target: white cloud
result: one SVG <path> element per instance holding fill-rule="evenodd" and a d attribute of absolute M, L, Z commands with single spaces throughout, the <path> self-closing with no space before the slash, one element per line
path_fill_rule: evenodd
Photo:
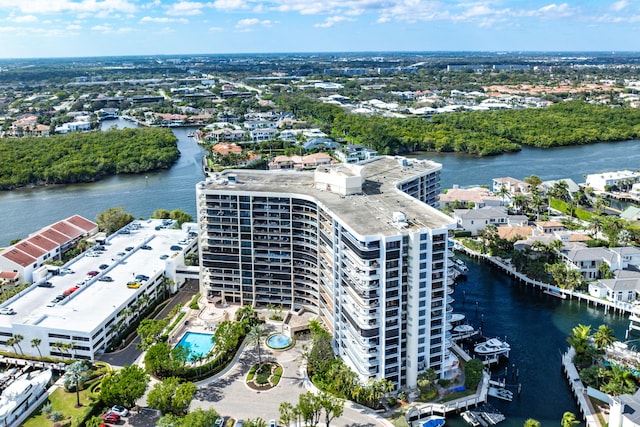
<path fill-rule="evenodd" d="M 214 3 L 206 3 L 187 1 L 180 1 L 170 6 L 166 13 L 170 15 L 187 16 L 199 15 L 203 13 L 204 8 L 212 7 Z"/>
<path fill-rule="evenodd" d="M 188 23 L 188 20 L 184 18 L 179 18 L 157 17 L 152 17 L 146 16 L 142 18 L 141 18 L 139 22 L 142 23 L 169 23 L 174 22 L 181 23 L 185 24 Z"/>
<path fill-rule="evenodd" d="M 67 27 L 64 28 L 69 31 L 77 31 L 82 30 L 82 26 L 74 24 L 73 24 L 65 26 Z"/>
<path fill-rule="evenodd" d="M 211 32 L 222 32 L 225 30 L 221 27 L 210 27 L 208 30 Z"/>
<path fill-rule="evenodd" d="M 65 0 L 0 0 L 0 8 L 20 10 L 22 13 L 33 14 L 60 13 L 70 12 L 75 13 L 96 13 L 105 11 L 112 12 L 117 12 L 132 13 L 137 10 L 136 6 L 128 0 L 83 0 L 79 1 Z"/>
<path fill-rule="evenodd" d="M 260 20 L 256 18 L 246 18 L 248 19 L 243 19 L 237 22 L 235 26 L 236 30 L 241 31 L 250 31 L 256 27 L 270 27 L 274 24 L 278 24 L 278 21 L 264 20 Z"/>
<path fill-rule="evenodd" d="M 611 10 L 615 12 L 619 12 L 628 7 L 629 5 L 629 1 L 627 0 L 621 0 L 613 3 L 610 7 Z"/>
<path fill-rule="evenodd" d="M 20 16 L 10 17 L 6 20 L 8 21 L 18 23 L 26 23 L 39 21 L 37 17 L 33 15 L 22 15 L 24 16 Z"/>
<path fill-rule="evenodd" d="M 244 0 L 215 0 L 213 3 L 213 7 L 217 9 L 224 10 L 234 10 L 247 9 L 249 4 Z"/>
<path fill-rule="evenodd" d="M 336 24 L 342 22 L 350 21 L 354 21 L 354 19 L 353 18 L 349 18 L 342 16 L 331 16 L 333 17 L 329 17 L 322 23 L 318 23 L 314 25 L 314 27 L 321 28 L 328 28 L 332 27 Z"/>
<path fill-rule="evenodd" d="M 108 32 L 112 32 L 113 30 L 111 26 L 107 25 L 98 25 L 91 27 L 92 32 L 93 31 Z"/>

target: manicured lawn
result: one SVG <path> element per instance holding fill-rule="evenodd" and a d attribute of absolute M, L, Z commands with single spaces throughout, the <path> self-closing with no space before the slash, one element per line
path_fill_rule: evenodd
<path fill-rule="evenodd" d="M 57 388 L 49 397 L 49 401 L 51 402 L 53 411 L 60 411 L 65 417 L 62 422 L 72 420 L 71 426 L 78 426 L 77 419 L 83 419 L 85 414 L 91 410 L 93 403 L 86 390 L 80 392 L 80 401 L 83 406 L 79 408 L 75 407 L 77 401 L 76 392 L 68 393 L 62 388 Z M 39 407 L 23 425 L 25 427 L 50 427 L 54 424 L 48 419 L 41 412 Z"/>

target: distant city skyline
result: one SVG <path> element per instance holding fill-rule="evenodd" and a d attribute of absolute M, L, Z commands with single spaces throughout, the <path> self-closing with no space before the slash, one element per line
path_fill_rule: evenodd
<path fill-rule="evenodd" d="M 640 0 L 597 1 L 571 0 L 555 3 L 551 0 L 265 0 L 223 0 L 201 1 L 169 0 L 0 0 L 0 58 L 73 57 L 95 56 L 294 52 L 423 51 L 637 51 L 640 31 Z"/>

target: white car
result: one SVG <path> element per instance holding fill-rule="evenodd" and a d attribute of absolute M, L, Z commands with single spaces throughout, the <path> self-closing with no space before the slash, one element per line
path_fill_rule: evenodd
<path fill-rule="evenodd" d="M 15 310 L 11 308 L 6 307 L 4 308 L 0 308 L 0 314 L 5 315 L 11 315 L 16 314 Z"/>
<path fill-rule="evenodd" d="M 126 417 L 129 413 L 129 410 L 126 408 L 120 405 L 114 405 L 110 410 L 109 412 L 116 414 L 122 417 Z"/>

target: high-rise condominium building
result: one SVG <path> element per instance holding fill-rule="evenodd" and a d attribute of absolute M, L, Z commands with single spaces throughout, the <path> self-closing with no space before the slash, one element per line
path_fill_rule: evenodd
<path fill-rule="evenodd" d="M 445 337 L 447 312 L 448 230 L 454 227 L 453 219 L 433 208 L 440 190 L 440 165 L 432 162 L 389 157 L 381 157 L 356 165 L 330 165 L 311 171 L 274 172 L 246 170 L 227 171 L 197 185 L 197 194 L 202 292 L 213 299 L 223 299 L 229 303 L 278 306 L 295 311 L 306 310 L 315 313 L 332 333 L 335 352 L 365 380 L 386 378 L 399 387 L 415 387 L 418 374 L 429 366 L 442 374 L 448 350 Z"/>

